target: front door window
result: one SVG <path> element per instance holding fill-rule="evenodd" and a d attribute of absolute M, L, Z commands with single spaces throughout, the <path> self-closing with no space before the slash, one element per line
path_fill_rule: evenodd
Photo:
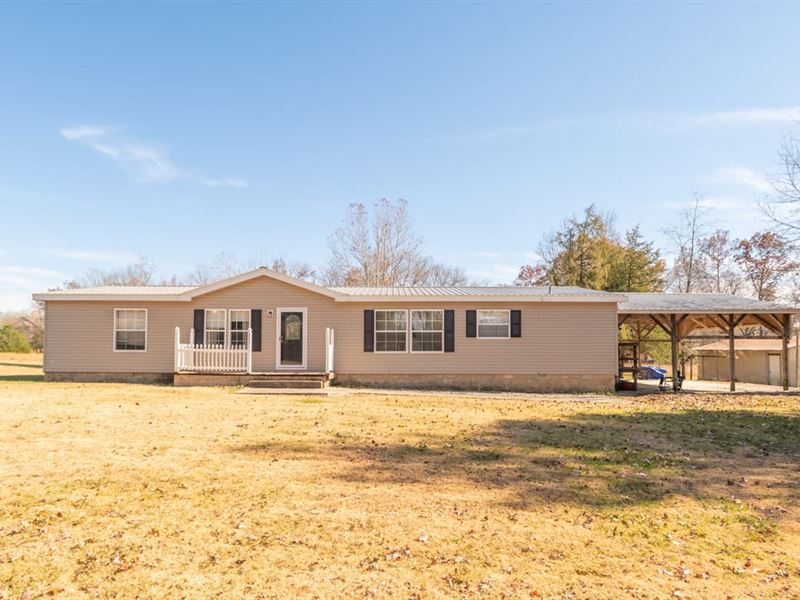
<path fill-rule="evenodd" d="M 286 312 L 281 312 L 280 323 L 280 362 L 281 366 L 303 366 L 303 312 L 288 311 Z"/>

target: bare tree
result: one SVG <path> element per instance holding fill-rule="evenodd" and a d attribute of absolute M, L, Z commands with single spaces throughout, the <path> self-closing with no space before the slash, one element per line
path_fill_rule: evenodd
<path fill-rule="evenodd" d="M 414 232 L 406 201 L 400 200 L 395 203 L 383 198 L 373 205 L 372 210 L 363 204 L 351 204 L 343 225 L 337 229 L 329 239 L 331 255 L 323 280 L 328 285 L 375 286 L 402 286 L 417 285 L 424 282 L 429 266 L 427 259 L 421 253 L 422 239 Z"/>
<path fill-rule="evenodd" d="M 682 210 L 677 220 L 666 227 L 662 230 L 671 242 L 676 255 L 671 274 L 671 287 L 678 292 L 690 293 L 702 288 L 705 282 L 706 274 L 706 266 L 703 254 L 700 250 L 702 240 L 709 227 L 708 213 L 709 209 L 703 207 L 702 203 L 703 197 L 696 193 L 690 206 Z"/>
<path fill-rule="evenodd" d="M 386 199 L 381 199 L 372 205 L 371 209 L 364 204 L 351 204 L 344 222 L 329 239 L 331 255 L 326 269 L 321 278 L 324 284 L 334 286 L 409 286 L 418 285 L 461 286 L 470 284 L 463 269 L 442 264 L 422 254 L 422 239 L 414 230 L 406 201 L 400 200 L 394 203 Z"/>
<path fill-rule="evenodd" d="M 86 287 L 109 286 L 145 286 L 154 284 L 156 269 L 152 261 L 145 257 L 141 257 L 138 261 L 119 269 L 111 270 L 104 270 L 95 268 L 89 269 L 81 279 L 67 281 L 62 285 L 67 289 L 72 289 Z"/>
<path fill-rule="evenodd" d="M 741 275 L 737 270 L 733 255 L 737 243 L 730 239 L 729 231 L 723 230 L 717 230 L 712 234 L 700 241 L 700 252 L 705 261 L 707 269 L 707 280 L 709 291 L 717 293 L 737 294 L 741 289 L 743 283 Z"/>
<path fill-rule="evenodd" d="M 206 285 L 215 281 L 236 275 L 242 271 L 235 256 L 229 253 L 221 252 L 215 256 L 209 261 L 198 265 L 190 272 L 186 278 L 186 283 L 190 285 Z"/>
<path fill-rule="evenodd" d="M 315 268 L 310 264 L 304 261 L 296 261 L 287 259 L 282 255 L 275 257 L 271 257 L 261 249 L 252 255 L 247 262 L 247 270 L 252 270 L 261 267 L 265 267 L 277 272 L 285 274 L 298 279 L 314 282 L 318 279 L 318 274 Z"/>
<path fill-rule="evenodd" d="M 785 235 L 791 239 L 796 240 L 800 239 L 800 137 L 790 136 L 785 139 L 779 149 L 778 154 L 781 172 L 773 181 L 775 189 L 775 196 L 762 205 L 764 211 L 780 228 Z"/>
<path fill-rule="evenodd" d="M 317 272 L 315 268 L 308 263 L 303 261 L 288 261 L 282 257 L 277 257 L 267 264 L 268 268 L 274 271 L 288 275 L 295 278 L 312 282 L 316 281 L 317 277 Z"/>
<path fill-rule="evenodd" d="M 800 268 L 800 264 L 792 258 L 793 249 L 790 243 L 779 234 L 769 231 L 756 233 L 747 240 L 740 240 L 736 249 L 735 260 L 742 266 L 746 278 L 753 288 L 754 293 L 759 300 L 775 300 L 780 282 L 784 277 Z"/>
<path fill-rule="evenodd" d="M 460 267 L 450 266 L 439 263 L 433 263 L 429 266 L 425 283 L 432 286 L 455 287 L 469 286 L 471 283 L 464 269 Z"/>

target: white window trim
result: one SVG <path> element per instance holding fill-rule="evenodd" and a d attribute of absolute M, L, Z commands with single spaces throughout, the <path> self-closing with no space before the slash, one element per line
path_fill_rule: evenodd
<path fill-rule="evenodd" d="M 290 308 L 292 307 L 279 307 L 275 309 L 276 319 L 276 333 L 275 337 L 276 345 L 275 361 L 276 365 L 276 369 L 285 370 L 303 370 L 307 369 L 308 315 L 308 311 L 306 307 Z M 281 365 L 280 339 L 281 335 L 281 314 L 285 312 L 300 312 L 303 314 L 302 321 L 303 325 L 302 330 L 302 365 Z"/>
<path fill-rule="evenodd" d="M 148 325 L 148 309 L 144 308 L 136 308 L 132 307 L 128 308 L 123 307 L 121 308 L 114 308 L 113 323 L 112 325 L 113 329 L 112 352 L 122 352 L 126 353 L 133 352 L 138 352 L 142 353 L 147 351 Z M 145 311 L 145 325 L 144 329 L 145 335 L 145 346 L 143 350 L 121 349 L 117 349 L 117 335 L 118 331 L 142 331 L 138 329 L 133 330 L 129 329 L 117 329 L 117 315 L 118 311 L 126 310 Z"/>
<path fill-rule="evenodd" d="M 409 309 L 389 308 L 382 308 L 378 309 L 373 309 L 374 322 L 373 325 L 373 353 L 390 354 L 405 354 L 409 353 L 410 347 L 410 318 Z M 405 335 L 406 340 L 405 350 L 378 350 L 377 341 L 377 336 L 378 332 L 377 325 L 377 312 L 400 312 L 405 313 L 405 320 L 406 324 Z M 399 330 L 382 330 L 383 333 L 392 332 L 398 334 Z"/>
<path fill-rule="evenodd" d="M 511 319 L 510 315 L 511 311 L 510 309 L 480 309 L 476 311 L 476 338 L 481 339 L 511 339 Z M 489 311 L 498 312 L 502 311 L 508 313 L 508 335 L 504 336 L 480 336 L 480 313 Z"/>
<path fill-rule="evenodd" d="M 408 317 L 408 341 L 407 345 L 409 352 L 414 353 L 435 354 L 444 352 L 444 333 L 445 329 L 444 318 L 444 309 L 428 309 L 423 308 L 419 309 L 410 309 Z M 441 350 L 413 350 L 413 319 L 412 314 L 415 312 L 439 312 L 441 316 L 442 329 L 440 330 L 441 336 Z M 418 333 L 429 333 L 434 332 L 437 330 L 422 330 Z"/>
<path fill-rule="evenodd" d="M 249 326 L 248 329 L 252 329 L 252 309 L 237 308 L 225 309 L 227 311 L 226 318 L 226 325 L 225 348 L 231 348 L 231 341 L 233 330 L 230 328 L 231 324 L 231 312 L 237 311 L 246 312 L 248 313 L 248 322 Z M 244 330 L 245 338 L 245 347 L 247 340 L 247 329 Z"/>
<path fill-rule="evenodd" d="M 209 330 L 208 325 L 208 311 L 219 312 L 221 311 L 225 314 L 224 319 L 225 324 L 222 330 L 223 332 L 223 348 L 228 348 L 228 335 L 227 333 L 229 324 L 228 321 L 228 313 L 227 309 L 221 308 L 205 308 L 204 311 L 203 334 L 203 338 L 201 342 L 202 346 L 209 345 L 206 343 L 208 331 L 218 332 L 221 330 L 217 329 Z"/>

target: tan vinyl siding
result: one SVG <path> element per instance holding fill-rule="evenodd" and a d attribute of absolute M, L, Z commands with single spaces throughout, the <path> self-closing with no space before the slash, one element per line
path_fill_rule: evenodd
<path fill-rule="evenodd" d="M 409 309 L 420 308 L 455 309 L 455 353 L 363 353 L 363 309 L 385 308 L 379 305 L 357 304 L 337 305 L 336 348 L 336 371 L 343 373 L 531 373 L 571 374 L 576 373 L 603 374 L 614 373 L 616 357 L 616 306 L 612 303 L 483 303 L 473 306 L 463 302 L 449 303 L 445 302 L 408 304 Z M 497 308 L 522 310 L 522 337 L 503 339 L 466 338 L 466 309 L 482 309 Z M 406 305 L 394 304 L 385 307 L 404 309 Z"/>
<path fill-rule="evenodd" d="M 363 374 L 435 373 L 516 374 L 615 374 L 617 319 L 615 303 L 529 302 L 468 303 L 464 302 L 421 302 L 388 304 L 336 303 L 333 299 L 266 277 L 260 277 L 200 296 L 191 302 L 105 302 L 51 301 L 47 303 L 45 370 L 56 372 L 172 372 L 174 356 L 174 327 L 180 326 L 184 343 L 193 324 L 193 310 L 199 308 L 262 309 L 262 352 L 253 352 L 253 368 L 257 371 L 275 370 L 277 308 L 307 308 L 307 369 L 317 371 L 324 370 L 326 326 L 335 329 L 335 370 L 340 373 Z M 455 310 L 455 353 L 367 353 L 363 351 L 363 310 L 387 308 L 417 309 L 434 308 Z M 466 338 L 466 310 L 484 308 L 518 309 L 522 311 L 522 337 L 506 339 Z M 148 308 L 147 352 L 113 352 L 113 317 L 115 308 Z"/>
<path fill-rule="evenodd" d="M 736 351 L 735 363 L 736 381 L 746 383 L 769 384 L 769 354 L 775 354 L 780 355 L 780 351 L 750 350 Z M 706 351 L 696 353 L 697 369 L 697 379 L 716 381 L 730 381 L 729 359 L 726 351 Z M 797 377 L 796 348 L 788 348 L 789 356 L 789 384 L 791 388 L 797 386 Z"/>

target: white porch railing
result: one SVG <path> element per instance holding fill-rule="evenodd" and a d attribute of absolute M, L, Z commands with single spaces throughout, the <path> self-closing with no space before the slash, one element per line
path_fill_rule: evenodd
<path fill-rule="evenodd" d="M 330 373 L 334 372 L 334 330 L 331 328 L 326 328 L 325 353 L 325 372 Z"/>
<path fill-rule="evenodd" d="M 227 347 L 221 344 L 217 345 L 194 344 L 194 329 L 190 330 L 189 344 L 180 343 L 180 327 L 175 327 L 175 372 L 187 372 L 252 373 L 252 329 L 247 329 L 247 347 Z"/>

